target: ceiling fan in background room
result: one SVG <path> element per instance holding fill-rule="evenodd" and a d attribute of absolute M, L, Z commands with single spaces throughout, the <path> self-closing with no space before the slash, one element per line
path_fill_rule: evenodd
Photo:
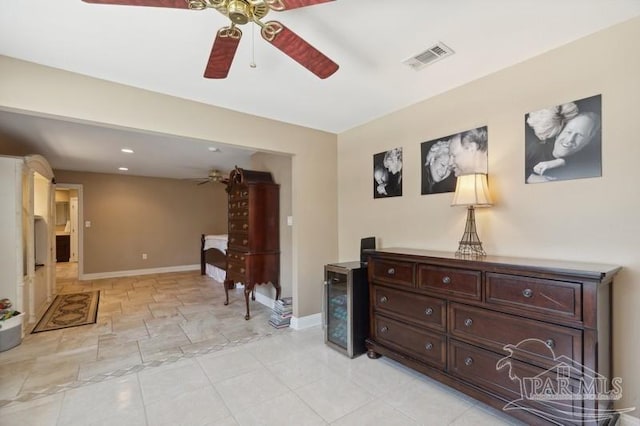
<path fill-rule="evenodd" d="M 229 26 L 222 27 L 218 30 L 204 74 L 204 78 L 221 79 L 226 78 L 232 63 L 243 32 L 237 26 L 253 22 L 261 28 L 261 37 L 276 47 L 320 78 L 324 79 L 335 73 L 339 67 L 338 65 L 284 25 L 277 21 L 260 22 L 270 11 L 278 12 L 330 2 L 335 0 L 82 0 L 88 3 L 118 5 L 143 6 L 201 10 L 212 8 L 229 18 L 231 22 Z"/>
<path fill-rule="evenodd" d="M 221 171 L 217 169 L 213 169 L 208 172 L 207 177 L 201 178 L 189 178 L 188 180 L 197 182 L 197 185 L 201 185 L 209 183 L 221 183 L 226 185 L 229 181 L 228 176 L 223 175 Z"/>

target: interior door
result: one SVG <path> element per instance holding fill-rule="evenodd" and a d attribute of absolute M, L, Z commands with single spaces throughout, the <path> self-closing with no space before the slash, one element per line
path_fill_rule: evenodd
<path fill-rule="evenodd" d="M 70 262 L 78 262 L 78 197 L 71 197 L 70 200 Z"/>

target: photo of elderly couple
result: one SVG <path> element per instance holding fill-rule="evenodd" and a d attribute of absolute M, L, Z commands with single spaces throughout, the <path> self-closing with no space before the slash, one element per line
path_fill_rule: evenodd
<path fill-rule="evenodd" d="M 561 180 L 567 180 L 602 176 L 601 94 L 591 97 L 546 108 L 525 115 L 525 182 L 529 184 Z"/>
<path fill-rule="evenodd" d="M 488 163 L 488 139 L 487 126 L 484 126 L 434 140 L 421 143 L 422 182 L 421 187 L 421 195 L 438 193 L 455 192 L 457 176 L 473 173 L 487 173 Z"/>

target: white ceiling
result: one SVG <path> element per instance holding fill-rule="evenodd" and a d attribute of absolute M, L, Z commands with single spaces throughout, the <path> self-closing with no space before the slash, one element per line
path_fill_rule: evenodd
<path fill-rule="evenodd" d="M 216 30 L 229 21 L 213 9 L 203 11 L 90 4 L 77 0 L 0 0 L 0 54 L 115 82 L 324 131 L 338 133 L 446 91 L 589 34 L 640 15 L 640 0 L 404 0 L 343 0 L 282 12 L 271 12 L 263 21 L 276 18 L 340 65 L 338 73 L 322 81 L 255 34 L 255 68 L 251 68 L 253 26 L 242 26 L 244 35 L 227 79 L 214 80 L 202 78 Z M 39 146 L 55 168 L 112 172 L 123 154 L 113 149 L 128 145 L 151 155 L 134 167 L 130 173 L 151 176 L 188 177 L 221 164 L 244 164 L 249 153 L 222 145 L 222 154 L 200 153 L 207 143 L 145 133 L 129 129 L 98 128 L 91 123 L 78 123 L 0 111 L 0 130 Z M 440 41 L 456 51 L 454 55 L 417 72 L 401 62 Z M 180 157 L 179 166 L 171 168 Z"/>

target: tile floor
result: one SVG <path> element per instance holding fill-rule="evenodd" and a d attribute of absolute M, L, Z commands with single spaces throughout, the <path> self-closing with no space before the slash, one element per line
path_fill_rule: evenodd
<path fill-rule="evenodd" d="M 372 360 L 364 356 L 351 360 L 324 345 L 320 327 L 299 331 L 272 328 L 268 324 L 269 310 L 255 301 L 252 305 L 252 320 L 244 321 L 244 302 L 240 292 L 230 295 L 231 305 L 224 307 L 222 285 L 195 272 L 152 275 L 78 282 L 70 265 L 60 265 L 58 273 L 58 293 L 100 288 L 99 318 L 96 324 L 36 334 L 28 334 L 19 346 L 0 354 L 0 424 L 4 426 L 89 425 L 349 425 L 504 425 L 517 423 L 503 414 L 385 358 Z"/>

